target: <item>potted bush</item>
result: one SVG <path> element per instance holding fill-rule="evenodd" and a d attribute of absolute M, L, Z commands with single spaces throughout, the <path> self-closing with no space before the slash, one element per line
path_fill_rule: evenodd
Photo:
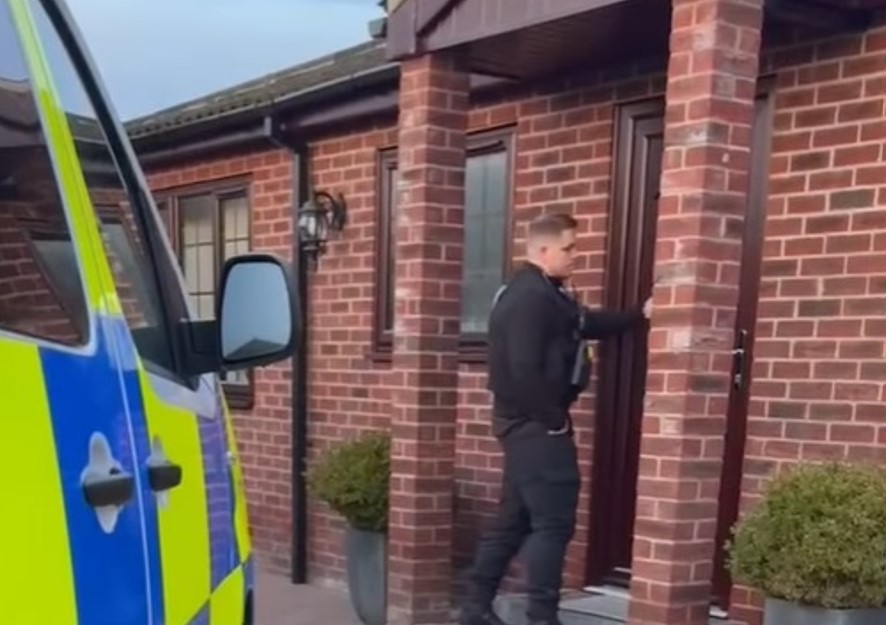
<path fill-rule="evenodd" d="M 776 478 L 767 489 L 762 503 L 739 523 L 729 549 L 731 571 L 734 579 L 761 592 L 765 598 L 764 625 L 886 625 L 886 471 L 879 467 L 832 464 L 803 465 Z"/>
<path fill-rule="evenodd" d="M 372 433 L 358 439 L 336 444 L 309 469 L 307 480 L 309 491 L 346 520 L 345 547 L 348 587 L 352 604 L 361 621 L 369 625 L 385 625 L 387 614 L 387 532 L 390 470 L 390 441 L 386 433 Z"/>

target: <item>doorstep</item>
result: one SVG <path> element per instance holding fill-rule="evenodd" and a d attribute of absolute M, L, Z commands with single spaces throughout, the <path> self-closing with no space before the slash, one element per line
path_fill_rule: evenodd
<path fill-rule="evenodd" d="M 560 618 L 563 625 L 610 625 L 627 622 L 628 606 L 628 598 L 624 594 L 581 592 L 565 593 L 560 604 Z M 528 625 L 525 615 L 526 595 L 501 595 L 496 601 L 496 611 L 503 620 L 510 625 Z M 738 623 L 720 618 L 712 617 L 709 625 L 739 625 Z"/>

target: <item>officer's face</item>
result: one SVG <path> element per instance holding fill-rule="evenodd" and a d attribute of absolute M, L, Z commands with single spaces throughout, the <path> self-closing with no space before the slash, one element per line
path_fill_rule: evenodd
<path fill-rule="evenodd" d="M 573 229 L 562 232 L 558 237 L 552 237 L 545 246 L 544 255 L 546 256 L 545 263 L 550 274 L 554 277 L 565 279 L 570 277 L 573 273 L 576 250 L 576 233 Z"/>

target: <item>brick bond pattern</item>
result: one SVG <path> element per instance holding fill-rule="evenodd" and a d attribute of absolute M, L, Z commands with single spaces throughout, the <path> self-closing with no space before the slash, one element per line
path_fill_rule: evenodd
<path fill-rule="evenodd" d="M 886 263 L 886 222 L 881 214 L 886 203 L 883 105 L 886 92 L 886 28 L 879 25 L 866 34 L 796 44 L 764 53 L 760 74 L 778 74 L 765 247 L 742 503 L 743 508 L 753 502 L 769 473 L 800 458 L 844 458 L 850 453 L 884 459 L 886 412 L 882 407 L 886 374 L 881 363 L 886 347 Z M 313 456 L 329 443 L 368 429 L 388 427 L 392 413 L 391 364 L 372 359 L 377 215 L 376 151 L 398 144 L 394 120 L 387 119 L 342 129 L 311 144 L 312 179 L 317 186 L 342 191 L 349 200 L 350 222 L 312 277 L 310 356 L 311 360 L 309 440 Z M 581 222 L 578 286 L 591 306 L 601 301 L 612 159 L 614 101 L 665 95 L 664 65 L 653 63 L 522 88 L 504 95 L 473 100 L 468 125 L 473 130 L 511 125 L 516 131 L 514 222 L 519 225 L 545 207 L 572 210 Z M 283 572 L 288 565 L 290 526 L 290 372 L 286 364 L 258 372 L 256 408 L 234 416 L 244 459 L 256 546 L 267 564 Z M 498 450 L 489 435 L 488 402 L 482 365 L 459 365 L 455 468 L 456 485 L 454 546 L 459 564 L 472 548 L 479 523 L 495 510 L 499 473 Z M 283 152 L 267 151 L 203 161 L 150 174 L 153 188 L 166 188 L 248 174 L 252 179 L 254 249 L 275 249 L 287 257 L 291 246 L 290 167 Z M 312 504 L 309 522 L 312 578 L 342 579 L 341 523 L 321 506 Z M 569 552 L 567 583 L 578 587 L 583 581 L 590 502 L 590 480 L 583 485 L 579 528 Z M 582 399 L 577 414 L 581 461 L 589 478 L 593 435 L 593 395 Z M 739 588 L 732 593 L 736 617 L 755 622 L 760 599 Z M 519 259 L 522 228 L 515 228 L 515 257 Z"/>
<path fill-rule="evenodd" d="M 707 622 L 727 405 L 745 209 L 749 177 L 751 128 L 762 20 L 762 0 L 674 0 L 665 119 L 665 147 L 657 228 L 655 308 L 649 342 L 649 356 L 635 532 L 630 622 L 635 625 L 661 623 L 700 625 Z"/>
<path fill-rule="evenodd" d="M 773 51 L 760 68 L 763 75 L 777 70 L 777 91 L 762 279 L 743 483 L 743 509 L 754 501 L 769 474 L 797 460 L 868 458 L 886 461 L 886 409 L 886 370 L 882 364 L 886 346 L 886 324 L 881 320 L 886 309 L 886 221 L 884 217 L 886 169 L 884 103 L 886 92 L 886 30 L 881 23 L 864 36 L 845 36 Z M 740 588 L 733 592 L 736 617 L 752 619 L 760 599 Z"/>
<path fill-rule="evenodd" d="M 456 59 L 441 55 L 420 58 L 401 65 L 398 158 L 400 186 L 392 191 L 399 196 L 395 226 L 396 294 L 393 364 L 390 380 L 395 389 L 391 417 L 392 438 L 389 552 L 391 609 L 394 623 L 444 623 L 449 620 L 452 534 L 452 516 L 460 322 L 465 154 L 469 84 L 468 74 L 460 70 Z"/>

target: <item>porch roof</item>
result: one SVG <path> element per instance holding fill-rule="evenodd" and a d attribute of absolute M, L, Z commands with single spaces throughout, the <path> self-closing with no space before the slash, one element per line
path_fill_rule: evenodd
<path fill-rule="evenodd" d="M 658 0 L 401 0 L 390 3 L 386 27 L 386 55 L 388 60 L 400 61 L 415 55 L 447 49 L 458 49 L 465 53 L 471 71 L 516 79 L 529 79 L 556 71 L 567 71 L 578 65 L 605 65 L 667 54 L 670 17 L 670 2 Z M 820 34 L 830 34 L 847 29 L 865 28 L 873 9 L 886 7 L 886 0 L 764 0 L 766 18 L 764 37 L 777 39 L 788 30 L 799 28 Z"/>

